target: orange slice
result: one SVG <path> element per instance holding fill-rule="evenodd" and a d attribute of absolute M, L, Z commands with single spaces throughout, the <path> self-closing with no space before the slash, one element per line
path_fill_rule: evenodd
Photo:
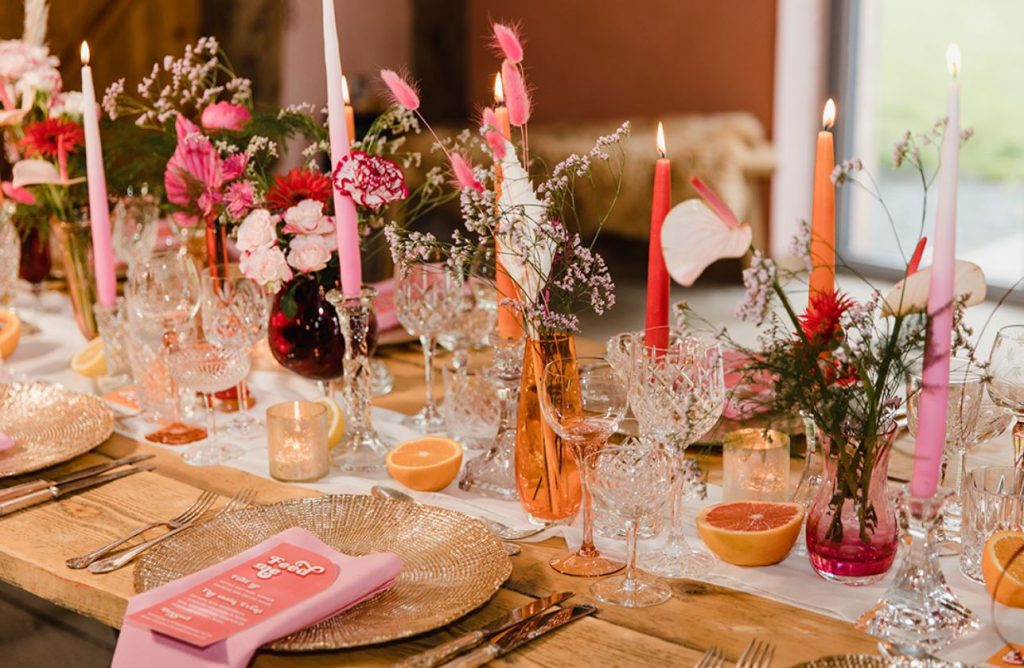
<path fill-rule="evenodd" d="M 996 532 L 986 541 L 982 554 L 982 572 L 986 587 L 998 602 L 1011 607 L 1024 608 L 1024 531 L 1005 530 Z"/>
<path fill-rule="evenodd" d="M 4 310 L 0 310 L 0 358 L 5 359 L 11 356 L 16 348 L 20 337 L 21 325 L 19 318 L 12 312 Z"/>
<path fill-rule="evenodd" d="M 386 467 L 391 477 L 408 488 L 418 491 L 439 491 L 448 486 L 457 476 L 461 466 L 463 451 L 460 444 L 452 439 L 436 436 L 426 436 L 401 443 L 392 449 L 386 456 Z"/>
<path fill-rule="evenodd" d="M 780 562 L 787 556 L 798 538 L 804 515 L 803 506 L 795 503 L 756 501 L 735 501 L 710 506 L 702 510 L 697 518 L 698 533 L 709 549 L 726 562 L 741 566 L 764 566 Z"/>

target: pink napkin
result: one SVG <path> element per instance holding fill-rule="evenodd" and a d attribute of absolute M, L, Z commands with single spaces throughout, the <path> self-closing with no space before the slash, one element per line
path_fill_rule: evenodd
<path fill-rule="evenodd" d="M 240 668 L 246 666 L 257 649 L 267 643 L 331 617 L 389 588 L 402 568 L 402 563 L 398 556 L 390 553 L 378 553 L 357 557 L 340 554 L 304 529 L 291 528 L 225 561 L 147 592 L 136 595 L 130 599 L 111 668 L 163 668 L 228 666 Z M 293 605 L 222 640 L 201 648 L 178 639 L 155 631 L 128 617 L 188 591 L 227 571 L 241 567 L 250 568 L 246 563 L 285 543 L 321 555 L 338 567 L 338 577 L 327 587 Z M 295 577 L 287 573 L 282 577 Z"/>
<path fill-rule="evenodd" d="M 394 279 L 390 278 L 379 282 L 371 284 L 378 292 L 374 305 L 377 318 L 379 332 L 384 332 L 392 329 L 398 326 L 399 322 L 395 308 L 393 295 L 394 287 Z"/>
<path fill-rule="evenodd" d="M 14 439 L 6 434 L 0 430 L 0 452 L 1 452 L 9 448 L 13 447 L 14 443 Z"/>

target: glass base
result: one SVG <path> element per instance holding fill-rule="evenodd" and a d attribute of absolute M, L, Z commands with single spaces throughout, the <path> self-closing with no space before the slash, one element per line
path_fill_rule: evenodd
<path fill-rule="evenodd" d="M 445 432 L 445 422 L 442 416 L 436 413 L 428 418 L 427 408 L 425 406 L 421 411 L 402 420 L 402 424 L 415 430 L 424 435 L 433 434 L 441 434 Z"/>
<path fill-rule="evenodd" d="M 220 442 L 198 444 L 188 448 L 181 457 L 187 463 L 194 466 L 208 466 L 217 465 L 230 460 L 238 458 L 245 453 L 242 449 L 234 445 Z"/>
<path fill-rule="evenodd" d="M 346 473 L 363 473 L 380 471 L 385 469 L 385 457 L 389 448 L 374 430 L 370 430 L 354 433 L 350 432 L 346 434 L 341 443 L 331 451 L 331 458 L 335 467 Z"/>
<path fill-rule="evenodd" d="M 641 568 L 649 573 L 662 577 L 674 579 L 703 577 L 712 571 L 718 563 L 718 559 L 711 553 L 701 549 L 695 549 L 685 545 L 681 548 L 673 548 L 669 547 L 642 555 L 640 561 Z"/>
<path fill-rule="evenodd" d="M 549 565 L 558 572 L 568 575 L 583 577 L 593 577 L 611 574 L 625 568 L 624 564 L 601 556 L 595 552 L 595 556 L 586 556 L 577 551 L 563 553 L 549 561 Z"/>
<path fill-rule="evenodd" d="M 371 360 L 370 364 L 371 368 L 371 384 L 373 396 L 382 396 L 386 395 L 392 391 L 394 384 L 394 379 L 386 363 L 378 360 Z"/>
<path fill-rule="evenodd" d="M 591 585 L 591 592 L 597 600 L 613 605 L 631 608 L 647 607 L 657 605 L 665 602 L 671 598 L 672 592 L 671 588 L 655 579 L 638 574 L 627 588 L 626 575 L 612 577 L 604 579 Z"/>
<path fill-rule="evenodd" d="M 459 484 L 460 489 L 477 493 L 490 497 L 511 500 L 518 499 L 518 494 L 514 474 L 514 461 L 508 455 L 512 451 L 504 450 L 497 445 L 484 454 L 467 462 Z"/>
<path fill-rule="evenodd" d="M 810 559 L 812 567 L 816 574 L 826 580 L 839 583 L 848 586 L 864 586 L 872 584 L 882 580 L 886 576 L 887 572 L 870 575 L 858 576 L 853 576 L 841 575 L 817 568 L 814 564 L 815 559 L 814 555 L 810 555 Z"/>
<path fill-rule="evenodd" d="M 263 426 L 262 421 L 258 418 L 250 413 L 239 413 L 229 422 L 225 428 L 228 432 L 247 435 L 260 430 Z"/>
<path fill-rule="evenodd" d="M 157 430 L 145 435 L 146 440 L 167 445 L 184 445 L 205 439 L 207 436 L 207 432 L 204 428 L 180 422 L 173 422 Z"/>

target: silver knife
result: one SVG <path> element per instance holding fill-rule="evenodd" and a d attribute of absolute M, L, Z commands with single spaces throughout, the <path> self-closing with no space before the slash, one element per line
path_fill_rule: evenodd
<path fill-rule="evenodd" d="M 44 489 L 32 492 L 16 498 L 0 502 L 0 517 L 4 516 L 18 510 L 59 498 L 71 492 L 78 491 L 101 485 L 136 473 L 153 470 L 152 465 L 142 467 L 131 467 L 110 473 L 78 480 L 58 485 L 52 485 Z"/>
<path fill-rule="evenodd" d="M 577 605 L 573 607 L 550 611 L 525 621 L 505 631 L 491 639 L 487 644 L 446 664 L 442 668 L 477 668 L 499 657 L 503 656 L 534 639 L 580 618 L 591 614 L 598 609 L 592 605 Z"/>
<path fill-rule="evenodd" d="M 0 490 L 0 501 L 22 496 L 31 492 L 47 489 L 52 486 L 61 485 L 96 475 L 117 468 L 153 458 L 154 454 L 142 454 L 121 458 L 66 474 L 49 480 L 45 479 L 40 479 L 23 483 L 6 488 Z"/>
<path fill-rule="evenodd" d="M 439 646 L 413 656 L 397 665 L 398 668 L 434 668 L 454 656 L 472 648 L 500 633 L 572 597 L 574 592 L 561 592 L 539 599 L 520 607 L 491 623 Z"/>

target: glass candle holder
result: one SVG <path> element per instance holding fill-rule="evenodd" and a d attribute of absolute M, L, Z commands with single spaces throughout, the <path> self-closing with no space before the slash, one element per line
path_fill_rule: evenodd
<path fill-rule="evenodd" d="M 789 501 L 788 489 L 790 465 L 790 440 L 787 434 L 774 430 L 750 428 L 732 431 L 725 436 L 723 447 L 723 501 L 751 500 L 762 501 Z"/>
<path fill-rule="evenodd" d="M 328 474 L 331 465 L 327 440 L 328 436 L 328 424 L 326 408 L 317 402 L 293 401 L 272 405 L 266 409 L 269 467 L 270 476 L 278 480 L 288 482 L 305 482 L 317 480 Z"/>

